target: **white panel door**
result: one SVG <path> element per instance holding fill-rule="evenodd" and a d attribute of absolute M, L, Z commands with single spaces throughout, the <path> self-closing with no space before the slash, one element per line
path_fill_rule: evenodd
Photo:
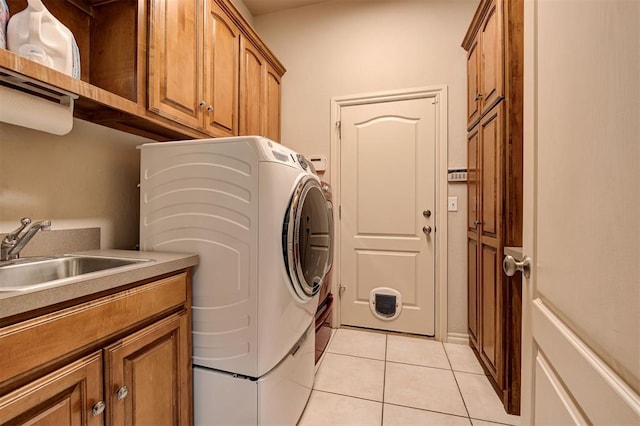
<path fill-rule="evenodd" d="M 436 106 L 433 98 L 416 99 L 345 106 L 341 107 L 342 138 L 340 143 L 341 281 L 345 288 L 341 298 L 341 324 L 429 335 L 435 335 L 434 306 L 435 188 Z M 390 320 L 377 318 L 371 311 L 369 301 L 371 290 L 381 287 L 395 289 L 402 296 L 402 312 L 397 318 Z M 424 232 L 423 227 L 430 227 L 430 233 Z"/>
<path fill-rule="evenodd" d="M 532 258 L 531 278 L 523 281 L 523 367 L 522 406 L 523 424 L 585 424 L 640 425 L 640 167 L 640 2 L 634 0 L 556 1 L 533 0 L 525 3 L 525 133 L 524 252 Z"/>

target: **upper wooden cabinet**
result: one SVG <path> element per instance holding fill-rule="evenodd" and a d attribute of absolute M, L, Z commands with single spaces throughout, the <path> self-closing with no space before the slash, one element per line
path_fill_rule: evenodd
<path fill-rule="evenodd" d="M 468 102 L 468 129 L 472 128 L 487 111 L 504 97 L 504 60 L 505 46 L 503 35 L 503 27 L 504 23 L 503 14 L 503 0 L 482 1 L 480 12 L 476 14 L 463 43 L 463 47 L 467 50 Z"/>
<path fill-rule="evenodd" d="M 203 2 L 196 0 L 169 1 L 165 0 L 152 0 L 150 5 L 148 77 L 148 109 L 153 112 L 212 136 L 232 136 L 238 134 L 237 123 L 239 30 L 228 18 L 214 0 L 204 1 L 205 11 L 201 9 Z"/>
<path fill-rule="evenodd" d="M 142 0 L 120 1 L 68 0 L 43 0 L 47 8 L 73 32 L 79 46 L 82 74 L 78 80 L 0 48 L 0 78 L 13 84 L 20 83 L 22 91 L 40 83 L 55 95 L 70 93 L 79 95 L 74 106 L 74 117 L 159 140 L 228 136 L 247 134 L 239 131 L 243 108 L 256 108 L 262 111 L 260 134 L 275 138 L 279 132 L 279 83 L 285 69 L 229 0 Z M 266 104 L 256 106 L 240 105 L 241 37 L 251 43 L 266 68 L 272 71 L 272 81 L 263 76 L 262 89 L 268 91 L 259 99 Z M 26 8 L 26 0 L 7 0 L 12 14 Z M 251 96 L 249 102 L 256 102 L 257 97 Z"/>
<path fill-rule="evenodd" d="M 258 135 L 265 136 L 275 141 L 280 141 L 280 92 L 281 76 L 259 51 L 252 42 L 243 37 L 241 41 L 240 92 L 240 135 Z"/>
<path fill-rule="evenodd" d="M 205 130 L 209 133 L 219 132 L 224 134 L 233 135 L 238 135 L 238 91 L 239 83 L 238 79 L 240 58 L 240 33 L 238 28 L 229 18 L 214 0 L 205 0 L 204 78 L 204 96 L 203 101 L 206 105 L 205 116 Z"/>
<path fill-rule="evenodd" d="M 199 8 L 202 2 L 194 0 L 169 1 L 165 0 L 152 0 L 149 27 L 149 97 L 149 110 L 162 116 L 189 126 L 210 136 L 259 135 L 279 140 L 280 96 L 279 85 L 283 70 L 278 71 L 270 62 L 276 62 L 255 39 L 242 32 L 243 27 L 238 25 L 228 5 L 222 0 L 205 0 L 204 13 Z"/>
<path fill-rule="evenodd" d="M 244 135 L 263 135 L 265 131 L 265 95 L 264 90 L 265 84 L 266 62 L 254 45 L 243 37 L 241 41 L 240 91 L 240 132 Z"/>
<path fill-rule="evenodd" d="M 148 107 L 150 111 L 198 130 L 203 130 L 202 109 L 199 105 L 203 95 L 202 73 L 203 65 L 201 48 L 202 44 L 202 13 L 200 0 L 152 0 L 149 5 L 148 80 Z"/>
<path fill-rule="evenodd" d="M 266 127 L 265 136 L 275 141 L 280 141 L 281 135 L 281 74 L 271 65 L 267 63 L 266 76 L 266 82 L 265 93 L 266 99 L 264 103 L 266 108 L 265 115 Z"/>

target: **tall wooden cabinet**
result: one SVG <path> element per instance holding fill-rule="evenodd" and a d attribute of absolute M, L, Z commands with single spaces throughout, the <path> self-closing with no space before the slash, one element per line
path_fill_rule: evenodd
<path fill-rule="evenodd" d="M 520 283 L 508 279 L 501 270 L 505 247 L 522 246 L 522 79 L 523 47 L 522 32 L 523 0 L 482 0 L 462 44 L 467 51 L 468 103 L 468 141 L 467 145 L 468 163 L 468 218 L 467 222 L 468 250 L 468 315 L 470 343 L 509 413 L 519 413 L 519 389 L 520 325 L 519 308 L 511 305 L 518 302 L 513 293 L 518 292 Z"/>

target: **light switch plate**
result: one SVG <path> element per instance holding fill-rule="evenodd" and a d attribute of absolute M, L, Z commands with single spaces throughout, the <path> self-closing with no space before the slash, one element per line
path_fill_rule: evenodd
<path fill-rule="evenodd" d="M 458 198 L 456 197 L 448 197 L 448 211 L 453 212 L 458 211 Z"/>

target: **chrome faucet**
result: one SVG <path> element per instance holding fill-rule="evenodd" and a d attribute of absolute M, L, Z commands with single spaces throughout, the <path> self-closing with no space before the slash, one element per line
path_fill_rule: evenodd
<path fill-rule="evenodd" d="M 21 220 L 21 225 L 15 230 L 5 236 L 2 240 L 0 248 L 0 261 L 4 261 L 18 259 L 20 252 L 35 235 L 40 230 L 46 231 L 50 230 L 51 224 L 51 220 L 46 220 L 33 223 L 29 229 L 23 233 L 21 232 L 32 222 L 30 218 L 26 217 Z"/>

